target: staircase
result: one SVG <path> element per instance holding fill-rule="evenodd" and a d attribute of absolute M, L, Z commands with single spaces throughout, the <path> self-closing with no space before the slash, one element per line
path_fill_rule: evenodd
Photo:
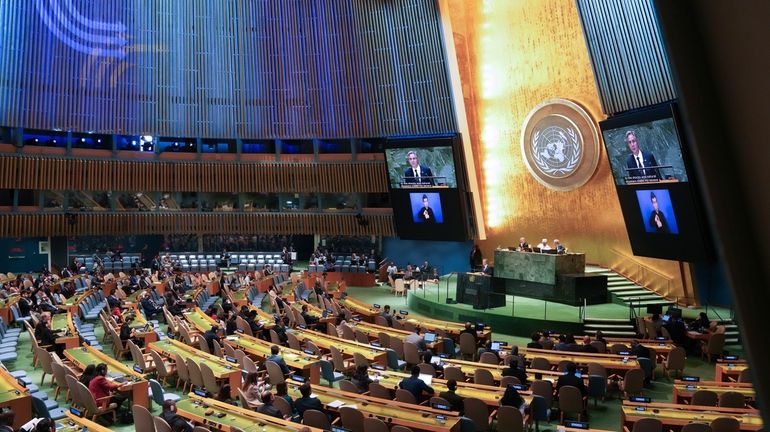
<path fill-rule="evenodd" d="M 737 324 L 730 320 L 722 320 L 718 321 L 719 325 L 724 325 L 726 329 L 725 334 L 725 345 L 741 345 L 741 340 L 739 330 Z"/>
<path fill-rule="evenodd" d="M 584 334 L 594 336 L 597 330 L 601 330 L 601 331 L 605 337 L 634 337 L 637 335 L 634 327 L 629 319 L 617 319 L 595 318 L 590 318 L 586 317 L 584 320 Z"/>
<path fill-rule="evenodd" d="M 613 298 L 627 305 L 633 302 L 634 307 L 645 307 L 649 305 L 661 305 L 663 308 L 674 303 L 644 287 L 640 286 L 621 275 L 611 270 L 604 268 L 591 266 L 587 266 L 585 272 L 593 274 L 604 275 L 608 276 L 608 291 Z"/>

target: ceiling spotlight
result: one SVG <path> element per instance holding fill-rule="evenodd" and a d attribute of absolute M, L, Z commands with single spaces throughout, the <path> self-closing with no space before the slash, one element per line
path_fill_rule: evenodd
<path fill-rule="evenodd" d="M 35 137 L 34 142 L 39 142 L 39 140 L 40 139 L 36 138 Z"/>
<path fill-rule="evenodd" d="M 84 142 L 87 140 L 85 138 L 81 138 L 81 142 L 85 143 Z"/>

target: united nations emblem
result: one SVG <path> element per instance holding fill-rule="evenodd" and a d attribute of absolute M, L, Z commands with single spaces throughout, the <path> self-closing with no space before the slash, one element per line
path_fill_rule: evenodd
<path fill-rule="evenodd" d="M 599 157 L 599 145 L 597 129 L 592 119 L 584 109 L 575 103 L 564 99 L 551 99 L 543 102 L 534 108 L 525 118 L 521 141 L 522 155 L 529 171 L 539 182 L 549 188 L 560 191 L 572 190 L 585 184 L 595 172 Z"/>

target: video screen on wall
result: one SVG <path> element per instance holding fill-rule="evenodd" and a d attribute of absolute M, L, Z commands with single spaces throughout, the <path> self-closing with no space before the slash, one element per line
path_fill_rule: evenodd
<path fill-rule="evenodd" d="M 612 117 L 600 123 L 602 133 L 632 249 L 635 255 L 683 261 L 699 261 L 711 259 L 711 243 L 689 173 L 677 124 L 676 103 L 667 103 L 656 106 Z"/>
<path fill-rule="evenodd" d="M 406 239 L 427 240 L 445 240 L 458 241 L 467 240 L 468 236 L 466 209 L 461 199 L 462 193 L 459 187 L 462 177 L 458 174 L 455 148 L 459 138 L 455 135 L 450 136 L 389 139 L 384 150 L 395 223 L 399 237 Z"/>

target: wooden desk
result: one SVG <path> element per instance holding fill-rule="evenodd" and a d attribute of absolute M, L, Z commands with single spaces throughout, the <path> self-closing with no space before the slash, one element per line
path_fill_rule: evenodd
<path fill-rule="evenodd" d="M 737 392 L 743 394 L 747 400 L 751 400 L 755 399 L 755 391 L 752 383 L 733 383 L 714 381 L 688 382 L 677 380 L 674 383 L 672 392 L 673 396 L 672 400 L 676 403 L 680 403 L 689 402 L 695 392 L 701 390 L 707 390 L 712 391 L 720 395 L 726 392 Z"/>
<path fill-rule="evenodd" d="M 733 362 L 732 361 L 728 363 L 717 362 L 715 366 L 715 381 L 731 381 L 729 380 L 737 381 L 740 373 L 749 368 L 748 363 L 739 361 Z"/>
<path fill-rule="evenodd" d="M 466 382 L 457 382 L 457 387 L 456 394 L 465 397 L 472 397 L 477 398 L 483 401 L 491 408 L 497 408 L 506 389 L 499 387 L 482 385 Z M 399 372 L 387 370 L 383 371 L 374 369 L 369 369 L 369 375 L 371 379 L 388 388 L 393 390 L 397 389 L 400 382 L 405 378 L 410 377 L 410 373 Z M 433 378 L 430 386 L 435 390 L 437 396 L 442 392 L 447 391 L 446 380 L 442 379 Z M 529 403 L 531 402 L 531 391 L 519 391 L 520 395 Z"/>
<path fill-rule="evenodd" d="M 256 411 L 228 404 L 209 398 L 202 398 L 190 392 L 188 399 L 177 401 L 177 413 L 181 416 L 200 424 L 224 431 L 230 431 L 237 428 L 245 432 L 270 431 L 298 431 L 304 428 L 312 432 L 322 432 L 322 429 L 312 428 L 286 420 L 258 413 Z M 213 412 L 209 415 L 205 415 L 208 410 Z"/>
<path fill-rule="evenodd" d="M 122 383 L 114 382 L 130 388 L 133 404 L 138 404 L 149 409 L 148 382 L 143 374 L 140 374 L 122 363 L 90 346 L 79 347 L 65 350 L 64 354 L 70 361 L 82 371 L 90 364 L 106 363 L 109 367 L 108 374 L 120 374 L 125 376 L 128 380 Z"/>
<path fill-rule="evenodd" d="M 79 313 L 78 306 L 83 301 L 89 296 L 94 293 L 94 289 L 88 289 L 82 293 L 74 295 L 66 300 L 63 304 L 58 305 L 57 307 L 73 313 Z"/>
<path fill-rule="evenodd" d="M 179 341 L 168 338 L 161 341 L 153 342 L 149 344 L 149 348 L 170 359 L 175 359 L 175 355 L 179 355 L 184 360 L 190 359 L 199 365 L 204 363 L 211 368 L 216 379 L 226 381 L 230 384 L 232 397 L 236 397 L 241 384 L 241 377 L 242 371 L 238 365 L 228 362 L 222 358 L 189 346 Z"/>
<path fill-rule="evenodd" d="M 0 300 L 0 317 L 2 317 L 4 323 L 9 325 L 12 323 L 12 319 L 11 306 L 16 303 L 17 303 L 20 298 L 18 294 L 11 296 L 4 300 Z"/>
<path fill-rule="evenodd" d="M 596 363 L 604 366 L 607 370 L 620 371 L 626 371 L 632 369 L 640 368 L 639 364 L 635 356 L 627 356 L 608 354 L 580 353 L 576 352 L 546 350 L 540 349 L 520 348 L 518 353 L 525 354 L 531 360 L 538 357 L 547 359 L 553 366 L 564 360 L 570 361 L 581 367 L 587 367 L 588 363 Z M 624 357 L 629 360 L 623 361 Z"/>
<path fill-rule="evenodd" d="M 369 396 L 341 391 L 337 389 L 321 386 L 313 386 L 312 391 L 324 405 L 328 409 L 336 411 L 329 403 L 342 402 L 346 406 L 354 406 L 363 413 L 365 417 L 374 416 L 378 417 L 388 424 L 402 425 L 416 430 L 433 431 L 448 431 L 459 430 L 459 413 L 451 411 L 436 410 L 428 407 L 395 401 L 387 401 Z M 299 383 L 289 379 L 288 383 L 289 393 L 295 400 L 302 396 L 299 392 Z M 435 419 L 437 415 L 445 416 L 445 421 Z"/>
<path fill-rule="evenodd" d="M 78 417 L 72 414 L 67 409 L 65 412 L 66 417 L 56 421 L 56 432 L 82 432 L 86 427 L 88 431 L 99 432 L 111 432 L 111 429 L 102 426 L 97 423 L 82 417 Z"/>
<path fill-rule="evenodd" d="M 64 344 L 65 349 L 76 348 L 80 346 L 80 338 L 74 326 L 72 319 L 72 312 L 68 312 L 67 314 L 54 314 L 51 323 L 51 330 L 56 331 L 61 331 L 62 336 L 61 336 L 56 339 L 56 343 Z"/>
<path fill-rule="evenodd" d="M 412 332 L 408 331 L 386 327 L 362 321 L 353 321 L 346 324 L 348 324 L 352 329 L 362 331 L 371 340 L 379 340 L 379 333 L 382 332 L 387 334 L 392 338 L 403 339 Z M 443 339 L 437 336 L 435 341 L 431 343 L 426 343 L 427 348 L 431 349 L 434 353 L 439 352 L 443 352 Z"/>
<path fill-rule="evenodd" d="M 305 329 L 296 328 L 290 330 L 300 341 L 309 340 L 322 349 L 329 351 L 331 346 L 338 348 L 344 356 L 353 357 L 354 353 L 362 354 L 369 362 L 378 363 L 387 367 L 387 353 L 385 349 L 344 339 Z"/>
<path fill-rule="evenodd" d="M 252 310 L 256 310 L 257 314 L 258 322 L 266 328 L 271 330 L 275 325 L 275 320 L 274 315 L 270 313 L 265 311 L 258 307 L 250 304 L 249 308 Z"/>
<path fill-rule="evenodd" d="M 17 380 L 11 376 L 9 372 L 3 368 L 0 368 L 0 407 L 7 407 L 13 410 L 15 414 L 15 418 L 13 428 L 17 429 L 27 422 L 32 419 L 32 410 L 31 397 L 27 388 L 19 384 Z"/>
<path fill-rule="evenodd" d="M 381 311 L 372 307 L 372 306 L 348 296 L 346 298 L 341 300 L 337 300 L 339 304 L 350 310 L 352 312 L 356 314 L 360 315 L 369 322 L 374 323 L 374 317 L 380 314 Z"/>
<path fill-rule="evenodd" d="M 300 300 L 293 303 L 292 306 L 297 311 L 301 312 L 302 306 L 307 306 L 309 315 L 317 319 L 319 323 L 323 324 L 331 322 L 334 325 L 336 318 L 333 314 L 328 314 L 326 318 L 323 317 L 323 310 L 315 305 L 313 305 L 303 300 Z"/>
<path fill-rule="evenodd" d="M 762 420 L 758 410 L 750 409 L 729 408 L 662 403 L 639 403 L 624 401 L 621 411 L 621 424 L 632 430 L 633 423 L 644 418 L 655 418 L 661 421 L 665 428 L 675 427 L 679 428 L 691 422 L 697 422 L 710 423 L 718 417 L 732 417 L 740 422 L 740 431 L 755 431 L 762 428 Z"/>
<path fill-rule="evenodd" d="M 294 350 L 285 347 L 281 347 L 281 354 L 288 367 L 297 371 L 303 376 L 309 379 L 312 384 L 318 384 L 320 381 L 320 362 L 318 356 L 312 356 L 301 351 Z M 236 335 L 229 335 L 222 341 L 236 349 L 241 349 L 248 354 L 263 360 L 271 355 L 271 348 L 274 344 L 254 337 L 242 334 Z"/>

